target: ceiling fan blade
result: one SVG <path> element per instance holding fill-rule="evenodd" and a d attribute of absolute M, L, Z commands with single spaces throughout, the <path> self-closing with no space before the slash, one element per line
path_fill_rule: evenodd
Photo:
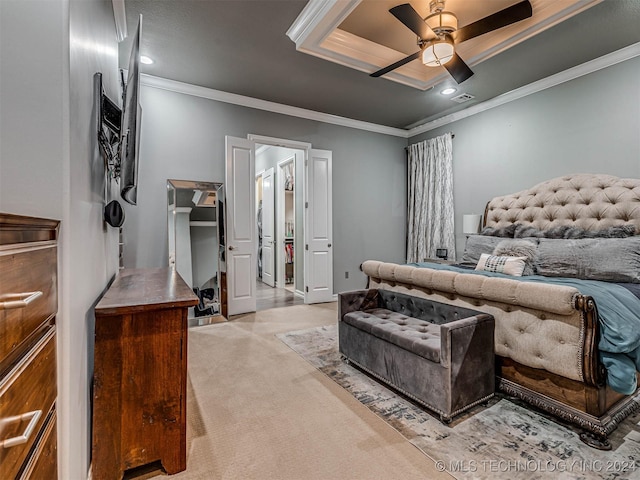
<path fill-rule="evenodd" d="M 419 51 L 382 69 L 370 74 L 371 77 L 379 77 L 396 69 L 420 57 L 423 51 Z"/>
<path fill-rule="evenodd" d="M 495 13 L 463 27 L 455 32 L 454 36 L 456 43 L 460 43 L 470 39 L 523 20 L 532 16 L 532 7 L 529 0 L 524 0 L 512 6 Z"/>
<path fill-rule="evenodd" d="M 424 20 L 409 3 L 399 5 L 390 9 L 389 12 L 408 28 L 414 32 L 420 39 L 425 40 L 433 39 L 437 37 L 433 30 L 428 26 Z"/>
<path fill-rule="evenodd" d="M 443 65 L 456 82 L 460 84 L 472 76 L 474 73 L 466 63 L 462 59 L 457 53 L 454 53 L 453 58 Z"/>

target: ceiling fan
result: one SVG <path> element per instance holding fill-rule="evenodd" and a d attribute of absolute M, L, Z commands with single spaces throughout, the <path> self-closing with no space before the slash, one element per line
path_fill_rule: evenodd
<path fill-rule="evenodd" d="M 380 77 L 420 57 L 425 65 L 434 67 L 443 66 L 459 85 L 473 75 L 473 71 L 469 67 L 455 51 L 456 45 L 473 38 L 523 20 L 532 16 L 532 7 L 529 0 L 524 0 L 507 8 L 458 29 L 457 18 L 453 13 L 444 10 L 445 0 L 431 0 L 430 5 L 430 15 L 423 19 L 413 7 L 408 3 L 391 8 L 389 12 L 418 36 L 419 51 L 409 56 L 371 74 L 372 77 Z"/>

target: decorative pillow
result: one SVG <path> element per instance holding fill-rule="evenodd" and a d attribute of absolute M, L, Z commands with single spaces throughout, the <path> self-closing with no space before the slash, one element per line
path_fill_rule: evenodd
<path fill-rule="evenodd" d="M 520 224 L 512 224 L 505 227 L 500 228 L 490 227 L 486 227 L 482 229 L 481 235 L 487 236 L 491 236 L 509 238 L 513 238 L 515 233 L 516 229 Z"/>
<path fill-rule="evenodd" d="M 514 234 L 514 238 L 522 238 L 526 237 L 533 238 L 542 238 L 545 236 L 545 232 L 534 227 L 530 225 L 517 224 Z"/>
<path fill-rule="evenodd" d="M 531 237 L 544 238 L 566 239 L 587 238 L 627 238 L 635 235 L 636 231 L 635 225 L 631 224 L 610 227 L 602 230 L 587 230 L 573 226 L 568 225 L 555 227 L 545 231 L 538 230 L 534 227 L 517 224 L 514 234 L 515 238 Z"/>
<path fill-rule="evenodd" d="M 486 254 L 482 254 L 476 266 L 475 270 L 483 270 L 485 271 L 501 273 L 514 276 L 522 276 L 525 266 L 526 257 L 496 256 Z"/>
<path fill-rule="evenodd" d="M 518 239 L 507 239 L 500 241 L 493 251 L 493 255 L 498 256 L 505 256 L 522 257 L 526 258 L 524 270 L 521 275 L 532 275 L 535 273 L 534 266 L 534 261 L 537 254 L 537 244 L 530 240 Z"/>
<path fill-rule="evenodd" d="M 502 241 L 502 238 L 493 236 L 473 235 L 469 235 L 466 241 L 465 248 L 462 259 L 462 263 L 468 263 L 476 266 L 482 253 L 491 254 L 499 242 Z"/>
<path fill-rule="evenodd" d="M 640 283 L 640 236 L 625 238 L 571 239 L 539 239 L 538 254 L 535 261 L 535 268 L 538 274 L 553 277 L 566 277 L 617 282 Z"/>

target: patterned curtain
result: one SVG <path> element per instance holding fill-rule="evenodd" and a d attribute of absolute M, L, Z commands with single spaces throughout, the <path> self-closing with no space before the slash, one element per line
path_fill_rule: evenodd
<path fill-rule="evenodd" d="M 423 261 L 428 258 L 436 258 L 436 249 L 447 248 L 449 259 L 455 259 L 454 205 L 453 200 L 452 133 L 447 134 L 425 141 L 410 145 L 408 149 L 408 220 L 407 263 Z"/>

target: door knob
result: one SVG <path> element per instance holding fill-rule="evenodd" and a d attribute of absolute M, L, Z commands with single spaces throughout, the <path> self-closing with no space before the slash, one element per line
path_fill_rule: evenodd
<path fill-rule="evenodd" d="M 234 251 L 235 247 L 231 245 L 228 247 L 231 252 L 233 249 Z"/>
<path fill-rule="evenodd" d="M 330 242 L 328 245 L 328 247 L 329 249 L 332 245 Z"/>

